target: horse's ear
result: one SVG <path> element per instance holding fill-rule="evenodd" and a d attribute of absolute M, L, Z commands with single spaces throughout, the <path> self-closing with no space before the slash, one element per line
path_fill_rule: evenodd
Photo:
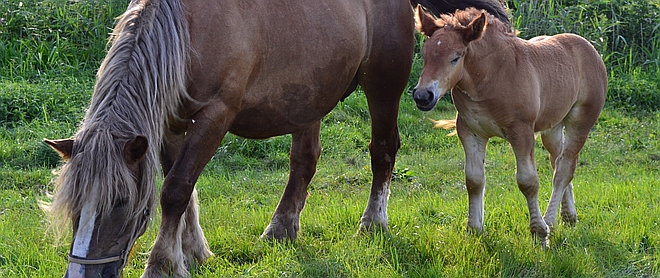
<path fill-rule="evenodd" d="M 463 31 L 463 37 L 466 43 L 476 40 L 481 38 L 485 32 L 487 25 L 487 17 L 486 13 L 482 12 L 480 16 L 470 22 Z"/>
<path fill-rule="evenodd" d="M 438 25 L 435 19 L 420 7 L 422 6 L 417 5 L 415 9 L 415 24 L 418 31 L 424 35 L 429 37 L 437 30 L 443 26 Z"/>
<path fill-rule="evenodd" d="M 127 163 L 133 165 L 139 163 L 144 157 L 147 151 L 148 147 L 148 142 L 147 138 L 141 135 L 139 135 L 134 138 L 126 142 L 124 146 L 124 156 Z"/>
<path fill-rule="evenodd" d="M 43 139 L 43 141 L 59 154 L 63 160 L 67 160 L 71 157 L 74 139 L 69 139 L 53 140 Z"/>

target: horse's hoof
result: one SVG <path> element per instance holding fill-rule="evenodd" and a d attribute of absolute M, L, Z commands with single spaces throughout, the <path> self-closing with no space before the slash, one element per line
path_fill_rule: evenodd
<path fill-rule="evenodd" d="M 563 222 L 569 225 L 574 226 L 577 222 L 577 214 L 573 212 L 566 212 L 562 211 L 561 214 L 561 215 Z"/>
<path fill-rule="evenodd" d="M 268 241 L 276 241 L 280 242 L 287 241 L 294 242 L 297 237 L 297 231 L 294 229 L 288 229 L 282 226 L 275 223 L 270 223 L 266 228 L 260 237 L 260 239 Z"/>
<path fill-rule="evenodd" d="M 373 221 L 367 221 L 363 219 L 360 224 L 358 231 L 356 235 L 365 234 L 372 234 L 376 232 L 388 233 L 389 231 L 387 223 L 384 224 L 379 222 Z"/>
<path fill-rule="evenodd" d="M 551 232 L 550 227 L 551 226 L 547 225 L 543 227 L 532 227 L 530 228 L 531 232 L 534 237 L 535 241 L 542 247 L 544 248 L 548 248 L 549 246 L 549 239 Z"/>

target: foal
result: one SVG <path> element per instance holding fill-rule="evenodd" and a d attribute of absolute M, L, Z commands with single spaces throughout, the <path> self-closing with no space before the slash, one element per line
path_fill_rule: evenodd
<path fill-rule="evenodd" d="M 528 41 L 516 37 L 509 27 L 485 12 L 471 8 L 435 19 L 418 8 L 416 12 L 417 29 L 428 37 L 423 46 L 424 65 L 419 82 L 412 94 L 418 108 L 425 111 L 432 109 L 440 97 L 450 89 L 457 112 L 456 128 L 465 152 L 465 165 L 466 185 L 469 196 L 468 228 L 482 233 L 484 222 L 485 149 L 489 138 L 496 136 L 504 138 L 511 144 L 516 158 L 516 177 L 519 188 L 526 198 L 529 211 L 531 232 L 546 244 L 552 226 L 556 224 L 557 210 L 561 202 L 561 215 L 564 221 L 571 224 L 577 221 L 571 181 L 577 164 L 579 154 L 604 105 L 607 87 L 607 75 L 605 66 L 599 54 L 587 40 L 572 34 L 538 37 Z M 554 172 L 552 194 L 543 219 L 538 202 L 539 183 L 534 158 L 535 132 L 540 132 L 543 144 L 548 151 Z"/>

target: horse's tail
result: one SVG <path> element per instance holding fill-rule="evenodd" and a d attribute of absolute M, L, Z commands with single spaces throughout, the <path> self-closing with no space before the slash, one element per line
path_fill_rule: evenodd
<path fill-rule="evenodd" d="M 451 129 L 456 127 L 456 119 L 452 120 L 434 120 L 429 118 L 430 121 L 434 123 L 434 128 L 442 128 L 446 130 Z M 450 133 L 446 135 L 448 136 L 452 136 L 457 135 L 456 129 Z"/>
<path fill-rule="evenodd" d="M 510 22 L 508 18 L 505 2 L 500 0 L 410 0 L 414 8 L 418 3 L 436 16 L 440 16 L 442 14 L 454 13 L 456 10 L 460 10 L 472 7 L 485 10 L 496 17 L 505 24 L 510 25 Z"/>

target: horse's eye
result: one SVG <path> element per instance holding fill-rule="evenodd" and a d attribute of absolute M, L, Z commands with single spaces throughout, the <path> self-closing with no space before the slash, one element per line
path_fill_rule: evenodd
<path fill-rule="evenodd" d="M 128 200 L 124 198 L 117 199 L 114 205 L 115 210 L 116 209 L 120 209 L 124 207 L 128 202 Z"/>
<path fill-rule="evenodd" d="M 451 62 L 452 65 L 456 65 L 459 61 L 461 58 L 460 54 L 459 56 L 456 56 Z"/>

